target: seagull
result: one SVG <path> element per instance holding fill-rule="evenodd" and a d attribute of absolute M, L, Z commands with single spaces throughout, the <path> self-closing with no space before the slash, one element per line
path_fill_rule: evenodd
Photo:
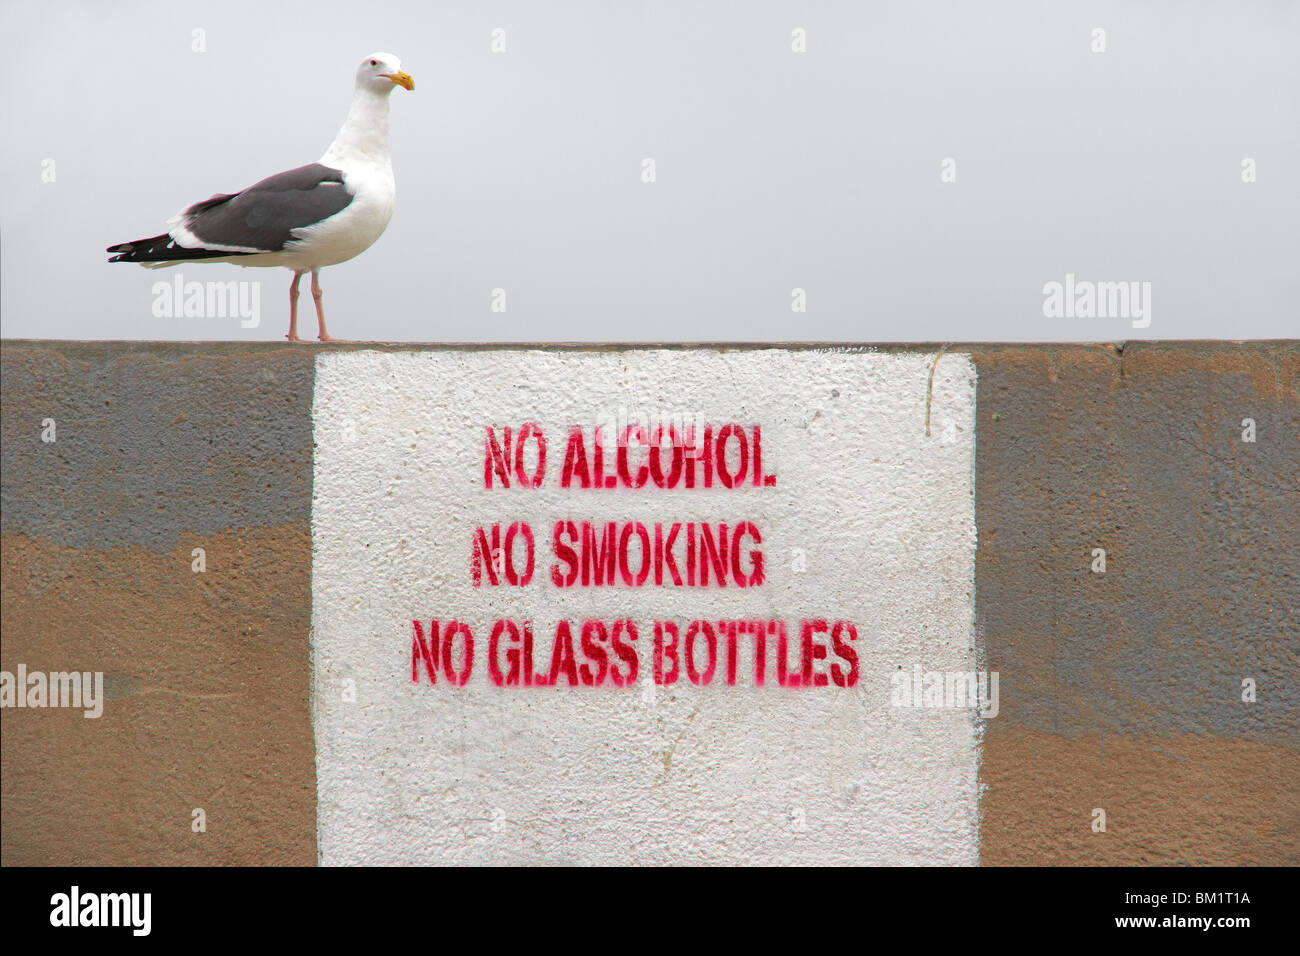
<path fill-rule="evenodd" d="M 111 262 L 134 262 L 153 269 L 194 261 L 235 263 L 241 266 L 284 267 L 291 269 L 289 342 L 301 341 L 296 331 L 299 280 L 309 270 L 321 341 L 334 341 L 327 333 L 318 274 L 322 267 L 344 262 L 362 253 L 378 239 L 391 219 L 395 198 L 395 184 L 389 152 L 389 96 L 396 86 L 413 91 L 413 78 L 401 70 L 398 57 L 380 51 L 364 59 L 357 70 L 355 93 L 346 119 L 330 147 L 318 161 L 268 177 L 237 193 L 216 195 L 192 205 L 168 221 L 168 233 L 108 247 Z"/>

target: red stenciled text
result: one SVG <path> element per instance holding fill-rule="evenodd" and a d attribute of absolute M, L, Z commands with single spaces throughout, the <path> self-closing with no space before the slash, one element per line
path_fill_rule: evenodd
<path fill-rule="evenodd" d="M 486 647 L 488 681 L 497 687 L 633 687 L 643 676 L 642 654 L 649 656 L 652 683 L 663 686 L 681 681 L 703 687 L 714 683 L 782 688 L 855 687 L 859 680 L 856 626 L 849 621 L 806 617 L 790 628 L 784 620 L 755 619 L 671 621 L 658 619 L 641 625 L 630 619 L 559 620 L 545 643 L 537 640 L 533 621 L 502 618 L 490 625 Z M 411 681 L 437 685 L 440 679 L 457 688 L 468 684 L 475 665 L 475 636 L 467 622 L 412 620 Z"/>
<path fill-rule="evenodd" d="M 559 487 L 590 489 L 737 489 L 747 487 L 775 487 L 776 476 L 764 471 L 761 426 L 734 423 L 715 426 L 629 425 L 619 430 L 613 450 L 606 449 L 608 436 L 602 427 L 571 426 L 568 434 L 559 479 Z M 483 488 L 541 488 L 546 476 L 548 443 L 541 426 L 531 421 L 518 426 L 484 426 Z"/>

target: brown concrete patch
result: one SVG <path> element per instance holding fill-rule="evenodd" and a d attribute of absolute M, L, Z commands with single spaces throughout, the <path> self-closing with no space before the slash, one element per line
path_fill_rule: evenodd
<path fill-rule="evenodd" d="M 1300 578 L 1300 398 L 1295 389 L 1299 349 L 1294 342 L 1190 346 L 1137 344 L 1121 348 L 977 349 L 977 636 L 985 666 L 1001 674 L 1001 713 L 984 727 L 981 861 L 986 863 L 1295 864 L 1300 854 Z M 1092 834 L 1090 812 L 1102 806 L 1110 817 L 1109 834 Z M 1107 573 L 1091 573 L 1092 549 L 1106 549 Z M 1257 421 L 1257 441 L 1242 442 L 1242 419 Z M 1243 679 L 1256 681 L 1257 701 L 1242 701 Z"/>
<path fill-rule="evenodd" d="M 992 865 L 1300 865 L 1300 754 L 1295 749 L 1246 741 L 1225 740 L 1206 735 L 1081 737 L 1070 740 L 1048 734 L 997 734 L 985 742 L 983 782 L 989 787 L 982 798 L 981 863 Z M 1105 809 L 1107 830 L 1100 834 L 1092 831 L 1093 808 Z"/>
<path fill-rule="evenodd" d="M 104 671 L 106 699 L 102 718 L 86 719 L 81 711 L 5 709 L 0 718 L 0 759 L 4 811 L 0 828 L 0 862 L 6 865 L 312 864 L 316 862 L 314 746 L 311 723 L 309 647 L 311 538 L 306 521 L 271 527 L 225 531 L 201 537 L 184 533 L 176 549 L 162 555 L 140 545 L 102 550 L 69 548 L 14 533 L 0 538 L 4 622 L 3 669 L 13 672 L 21 662 L 31 671 Z M 191 832 L 191 812 L 199 806 L 207 812 L 207 833 Z M 207 572 L 193 573 L 191 551 L 205 548 Z"/>

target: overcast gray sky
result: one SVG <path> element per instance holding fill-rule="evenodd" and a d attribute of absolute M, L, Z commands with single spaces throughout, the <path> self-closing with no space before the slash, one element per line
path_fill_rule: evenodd
<path fill-rule="evenodd" d="M 4 338 L 276 340 L 286 331 L 288 270 L 193 264 L 157 271 L 106 262 L 105 246 L 158 233 L 180 207 L 320 157 L 346 115 L 356 66 L 372 50 L 395 52 L 417 85 L 391 98 L 397 211 L 385 235 L 361 257 L 321 272 L 332 334 L 381 341 L 822 341 L 1089 340 L 1300 336 L 1300 10 L 1298 2 L 698 2 L 240 2 L 0 2 L 0 11 L 0 318 Z M 157 318 L 153 285 L 179 271 L 189 280 L 261 280 L 261 326 L 243 329 L 236 317 Z M 1043 286 L 1070 273 L 1079 280 L 1150 282 L 1150 326 L 1138 330 L 1128 318 L 1047 318 Z M 794 288 L 806 290 L 806 313 L 791 310 Z M 642 182 L 643 159 L 655 160 L 656 181 Z M 806 53 L 792 50 L 794 30 L 806 30 Z M 506 312 L 491 310 L 496 288 L 506 290 Z M 300 332 L 315 334 L 309 296 Z M 946 159 L 955 160 L 956 182 L 942 182 Z M 1254 160 L 1255 183 L 1243 182 L 1243 160 Z M 507 51 L 490 49 L 498 27 Z"/>

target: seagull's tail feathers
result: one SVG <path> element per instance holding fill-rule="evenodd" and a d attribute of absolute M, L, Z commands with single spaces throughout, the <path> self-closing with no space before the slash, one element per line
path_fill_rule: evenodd
<path fill-rule="evenodd" d="M 115 254 L 107 261 L 139 263 L 148 268 L 159 268 L 190 260 L 215 260 L 228 261 L 230 257 L 251 254 L 226 250 L 203 248 L 186 248 L 178 245 L 170 232 L 108 247 L 106 251 Z"/>

